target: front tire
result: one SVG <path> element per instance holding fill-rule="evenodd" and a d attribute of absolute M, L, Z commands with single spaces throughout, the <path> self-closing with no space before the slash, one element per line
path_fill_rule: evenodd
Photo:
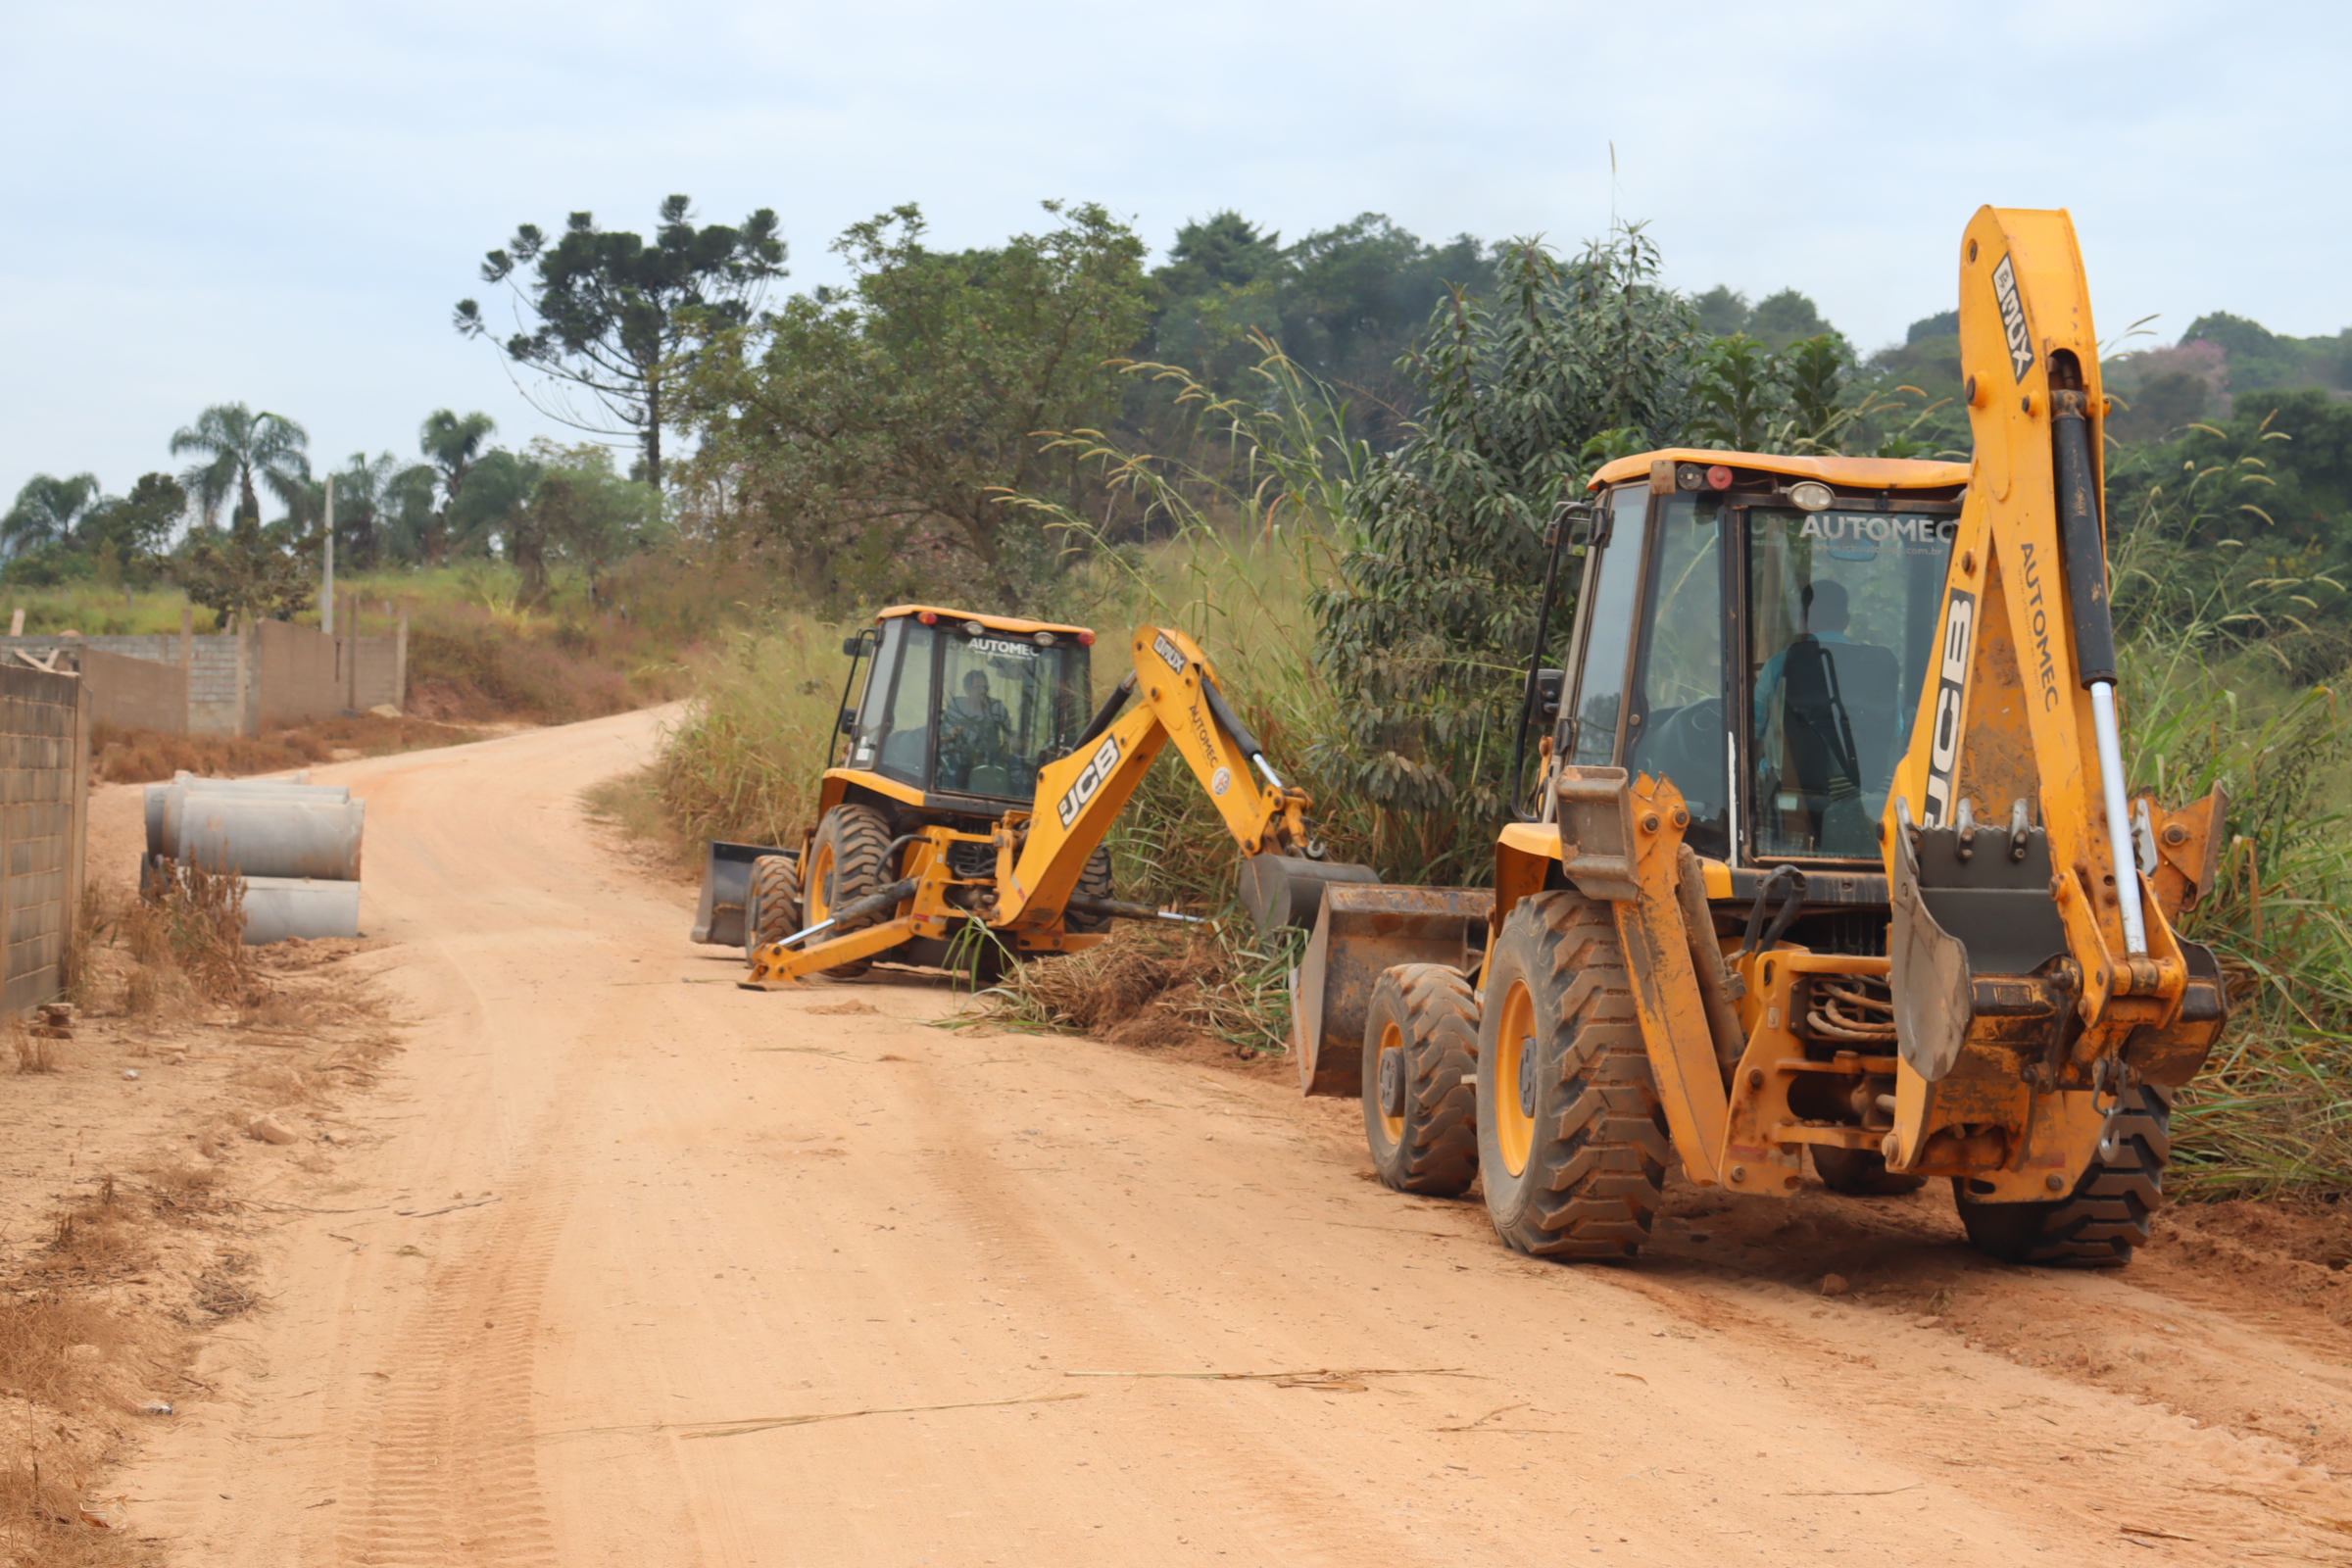
<path fill-rule="evenodd" d="M 1368 1144 L 1375 1167 L 1385 1185 L 1401 1192 L 1447 1197 L 1464 1194 L 1478 1173 L 1475 1072 L 1478 1044 L 1478 1006 L 1466 979 L 1454 968 L 1439 964 L 1408 964 L 1389 968 L 1378 980 L 1369 1004 L 1362 1054 L 1362 1104 Z"/>
<path fill-rule="evenodd" d="M 2126 1092 L 2105 1127 L 2097 1152 L 2069 1197 L 2042 1202 L 1985 1203 L 1968 1201 L 1963 1179 L 1953 1179 L 1958 1210 L 1971 1244 L 1980 1250 L 2002 1260 L 2059 1267 L 2121 1267 L 2149 1240 L 2152 1215 L 2162 1201 L 2163 1174 L 2169 1162 L 2170 1091 L 2141 1085 Z"/>
<path fill-rule="evenodd" d="M 1499 1235 L 1512 1248 L 1535 1255 L 1591 1258 L 1633 1258 L 1648 1236 L 1672 1151 L 1610 906 L 1573 892 L 1551 891 L 1529 897 L 1513 909 L 1495 943 L 1486 978 L 1479 1053 L 1477 1116 L 1482 1179 L 1489 1212 Z"/>

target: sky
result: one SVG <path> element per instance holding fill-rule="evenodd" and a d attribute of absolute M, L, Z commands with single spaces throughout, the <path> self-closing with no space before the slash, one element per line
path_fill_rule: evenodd
<path fill-rule="evenodd" d="M 302 421 L 316 462 L 416 446 L 417 423 L 434 408 L 488 411 L 511 445 L 563 430 L 534 410 L 492 347 L 454 332 L 453 303 L 485 292 L 476 268 L 523 220 L 558 229 L 571 210 L 649 231 L 662 196 L 684 191 L 705 222 L 773 207 L 788 238 L 794 291 L 843 277 L 827 242 L 847 224 L 906 200 L 922 205 L 938 245 L 983 245 L 1042 224 L 1041 198 L 1099 199 L 1162 252 L 1180 223 L 1230 206 L 1291 238 L 1372 210 L 1426 237 L 1544 235 L 1569 246 L 1622 219 L 1647 222 L 1678 287 L 1804 290 L 1865 353 L 1953 303 L 1958 236 L 1980 204 L 2073 209 L 2104 335 L 2150 315 L 2162 342 L 2218 309 L 2301 336 L 2352 325 L 2352 209 L 2342 199 L 2352 139 L 2352 6 L 1850 1 L 1670 5 L 1300 3 L 751 5 L 416 0 L 397 6 L 0 1 L 0 504 L 33 473 L 95 471 L 112 494 L 172 460 L 169 437 L 208 404 L 235 399 Z"/>

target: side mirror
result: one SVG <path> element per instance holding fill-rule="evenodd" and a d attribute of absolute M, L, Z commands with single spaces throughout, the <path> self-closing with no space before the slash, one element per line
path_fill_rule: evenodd
<path fill-rule="evenodd" d="M 855 659 L 860 657 L 864 651 L 865 641 L 863 632 L 847 637 L 842 644 L 842 651 L 845 656 Z"/>
<path fill-rule="evenodd" d="M 856 728 L 856 710 L 851 708 L 844 708 L 840 713 L 837 727 L 839 733 L 846 735 L 853 734 Z"/>
<path fill-rule="evenodd" d="M 1539 668 L 1536 674 L 1535 716 L 1546 727 L 1556 724 L 1561 706 L 1564 688 L 1564 670 L 1556 668 Z"/>
<path fill-rule="evenodd" d="M 1577 503 L 1564 508 L 1561 522 L 1567 529 L 1567 544 L 1571 554 L 1582 558 L 1593 544 L 1605 543 L 1605 532 L 1597 526 L 1600 514 L 1591 503 Z"/>

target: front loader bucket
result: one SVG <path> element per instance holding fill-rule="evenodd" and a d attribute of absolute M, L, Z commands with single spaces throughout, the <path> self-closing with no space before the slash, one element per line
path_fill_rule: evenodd
<path fill-rule="evenodd" d="M 1493 890 L 1333 883 L 1322 888 L 1319 908 L 1303 959 L 1293 973 L 1293 1043 L 1304 1095 L 1359 1095 L 1362 1040 L 1372 991 L 1384 970 L 1400 963 L 1442 963 L 1470 974 L 1483 951 L 1494 900 Z"/>
<path fill-rule="evenodd" d="M 777 856 L 797 857 L 797 852 L 777 848 L 710 840 L 704 879 L 690 938 L 695 943 L 740 948 L 745 947 L 744 915 L 754 861 L 762 857 Z"/>

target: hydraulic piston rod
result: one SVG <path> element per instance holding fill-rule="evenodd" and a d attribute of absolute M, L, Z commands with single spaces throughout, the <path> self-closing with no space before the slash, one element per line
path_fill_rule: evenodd
<path fill-rule="evenodd" d="M 2087 422 L 2082 392 L 2059 390 L 2052 399 L 2056 488 L 2075 645 L 2081 679 L 2091 700 L 2095 743 L 2109 845 L 2110 864 L 2128 954 L 2137 956 L 2148 952 L 2139 885 L 2132 844 L 2115 692 L 2117 663 Z"/>

